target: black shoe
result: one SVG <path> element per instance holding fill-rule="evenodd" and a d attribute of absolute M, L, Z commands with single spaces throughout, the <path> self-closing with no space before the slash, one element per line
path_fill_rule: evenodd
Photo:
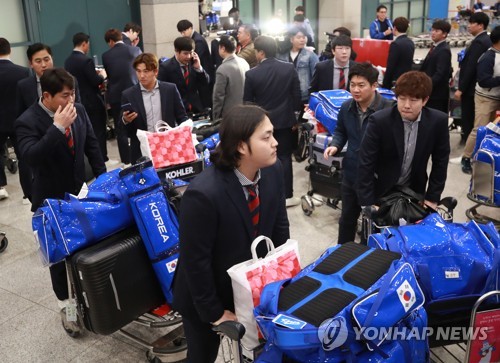
<path fill-rule="evenodd" d="M 463 157 L 461 161 L 462 172 L 466 174 L 472 174 L 472 170 L 470 158 L 467 158 Z"/>

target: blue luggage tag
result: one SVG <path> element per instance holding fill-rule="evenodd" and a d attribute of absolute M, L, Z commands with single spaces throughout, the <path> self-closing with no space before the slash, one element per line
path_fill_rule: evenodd
<path fill-rule="evenodd" d="M 288 316 L 283 314 L 279 314 L 271 321 L 274 323 L 283 327 L 295 330 L 299 330 L 303 328 L 307 323 L 294 317 Z"/>

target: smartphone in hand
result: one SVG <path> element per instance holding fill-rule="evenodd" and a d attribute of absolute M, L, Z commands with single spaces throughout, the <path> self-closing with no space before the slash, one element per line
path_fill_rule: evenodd
<path fill-rule="evenodd" d="M 136 112 L 131 103 L 128 103 L 121 105 L 121 109 L 125 112 Z"/>

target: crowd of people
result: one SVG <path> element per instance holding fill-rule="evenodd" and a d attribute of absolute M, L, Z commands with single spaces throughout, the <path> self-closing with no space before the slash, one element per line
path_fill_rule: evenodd
<path fill-rule="evenodd" d="M 61 68 L 54 68 L 51 47 L 37 42 L 26 49 L 30 69 L 13 64 L 9 59 L 10 45 L 7 39 L 0 38 L 0 149 L 11 139 L 19 162 L 19 176 L 25 200 L 31 202 L 33 212 L 48 198 L 63 198 L 66 192 L 76 194 L 86 180 L 85 162 L 96 177 L 118 163 L 108 158 L 106 124 L 109 112 L 113 119 L 121 166 L 133 164 L 142 156 L 136 130 L 155 131 L 155 123 L 161 119 L 174 128 L 194 114 L 211 109 L 213 119 L 222 118 L 219 146 L 213 156 L 214 164 L 193 181 L 183 197 L 180 219 L 181 251 L 174 289 L 174 306 L 182 313 L 188 346 L 197 348 L 188 353 L 192 362 L 215 360 L 219 339 L 211 329 L 212 324 L 235 319 L 232 292 L 226 270 L 233 265 L 250 258 L 250 243 L 259 233 L 271 237 L 278 247 L 290 236 L 286 209 L 299 203 L 293 192 L 292 154 L 297 140 L 296 130 L 312 92 L 341 88 L 350 91 L 353 97 L 342 105 L 332 140 L 323 153 L 325 159 L 338 154 L 347 143 L 342 186 L 342 207 L 338 238 L 338 244 L 354 241 L 358 217 L 362 209 L 376 206 L 380 198 L 400 187 L 408 187 L 422 195 L 422 204 L 435 208 L 444 189 L 450 152 L 448 118 L 450 96 L 451 52 L 446 40 L 451 28 L 446 20 L 436 20 L 432 25 L 431 36 L 433 43 L 419 71 L 413 70 L 414 45 L 407 35 L 410 21 L 402 16 L 389 21 L 386 6 L 380 5 L 370 29 L 371 38 L 391 40 L 383 85 L 378 85 L 379 71 L 368 62 L 356 63 L 349 28 L 336 28 L 327 53 L 322 62 L 311 47 L 316 39 L 302 6 L 297 7 L 293 25 L 288 30 L 284 47 L 271 37 L 260 35 L 254 26 L 243 23 L 236 8 L 231 9 L 231 34 L 221 36 L 209 46 L 188 19 L 177 22 L 179 36 L 174 40 L 174 56 L 160 64 L 155 54 L 142 52 L 138 46 L 141 27 L 133 23 L 126 24 L 123 30 L 109 29 L 103 36 L 110 49 L 102 55 L 103 69 L 97 67 L 89 56 L 90 36 L 80 32 L 73 36 L 73 49 Z M 488 15 L 476 11 L 469 19 L 469 32 L 475 37 L 460 65 L 460 81 L 454 97 L 462 102 L 462 137 L 465 147 L 461 162 L 463 172 L 471 173 L 470 161 L 477 128 L 490 120 L 500 105 L 500 27 L 487 35 Z M 50 266 L 53 289 L 59 301 L 64 328 L 71 333 L 78 333 L 79 325 L 64 318 L 69 296 L 64 262 Z M 8 197 L 3 163 L 0 167 L 0 199 Z M 379 86 L 394 90 L 397 102 L 384 98 L 376 91 Z M 202 223 L 196 228 L 189 227 L 193 219 Z M 429 175 L 426 168 L 430 159 L 432 163 Z M 106 98 L 101 92 L 106 84 Z"/>

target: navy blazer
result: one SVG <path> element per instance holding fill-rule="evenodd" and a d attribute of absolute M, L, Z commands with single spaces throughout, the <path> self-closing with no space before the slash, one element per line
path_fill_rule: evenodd
<path fill-rule="evenodd" d="M 190 63 L 189 68 L 189 81 L 187 86 L 184 79 L 183 72 L 178 61 L 173 57 L 161 64 L 159 68 L 158 79 L 164 82 L 169 82 L 175 84 L 182 98 L 185 109 L 189 111 L 188 104 L 191 104 L 192 108 L 191 111 L 195 113 L 202 112 L 205 108 L 210 107 L 207 98 L 210 94 L 209 85 L 209 76 L 205 69 L 201 72 L 197 72 Z"/>
<path fill-rule="evenodd" d="M 15 64 L 9 60 L 0 60 L 0 132 L 13 132 L 14 128 L 14 122 L 17 116 L 16 107 L 16 89 L 18 81 L 23 79 L 29 77 L 29 69 Z"/>
<path fill-rule="evenodd" d="M 449 45 L 446 41 L 444 41 L 437 45 L 432 51 L 428 53 L 421 66 L 420 70 L 426 73 L 432 80 L 432 93 L 429 99 L 436 100 L 448 100 L 450 95 L 449 82 L 452 75 L 451 52 Z"/>
<path fill-rule="evenodd" d="M 249 209 L 242 187 L 233 170 L 227 171 L 211 166 L 194 179 L 188 187 L 181 200 L 180 225 L 180 254 L 174 282 L 174 308 L 187 318 L 198 318 L 205 322 L 214 322 L 222 316 L 224 310 L 234 311 L 232 284 L 226 270 L 236 264 L 251 259 L 250 247 L 254 238 Z M 285 204 L 283 176 L 281 165 L 278 160 L 275 165 L 262 169 L 259 184 L 260 213 L 259 234 L 271 238 L 275 246 L 283 245 L 289 237 L 289 224 Z M 264 253 L 260 250 L 260 257 Z"/>
<path fill-rule="evenodd" d="M 368 117 L 375 112 L 385 108 L 389 108 L 393 105 L 394 101 L 384 98 L 377 92 L 375 97 L 374 104 L 372 108 L 367 109 L 367 116 L 361 126 L 356 102 L 352 99 L 346 100 L 342 105 L 339 111 L 337 124 L 335 128 L 330 146 L 334 146 L 338 149 L 337 153 L 339 153 L 347 143 L 347 151 L 342 163 L 344 172 L 343 175 L 344 181 L 352 185 L 356 185 L 358 178 L 357 174 L 358 160 L 358 155 L 362 138 L 365 132 L 368 121 Z"/>
<path fill-rule="evenodd" d="M 316 64 L 312 79 L 309 88 L 309 93 L 316 92 L 324 90 L 332 90 L 334 82 L 333 80 L 334 74 L 334 67 L 333 58 L 328 60 L 322 61 Z M 349 68 L 351 68 L 356 62 L 349 60 Z M 346 85 L 348 91 L 349 89 L 349 83 L 346 78 Z"/>
<path fill-rule="evenodd" d="M 477 81 L 477 64 L 480 57 L 492 44 L 486 31 L 474 37 L 469 47 L 466 50 L 464 58 L 460 64 L 459 83 L 458 89 L 462 92 L 463 96 L 467 95 L 468 96 L 473 97 L 475 90 L 475 85 Z"/>
<path fill-rule="evenodd" d="M 65 61 L 64 65 L 65 69 L 69 72 L 78 80 L 81 102 L 87 110 L 90 108 L 103 107 L 103 102 L 99 87 L 104 82 L 104 78 L 96 73 L 95 66 L 93 59 L 78 51 L 73 51 Z"/>
<path fill-rule="evenodd" d="M 404 153 L 404 128 L 402 119 L 396 104 L 393 107 L 379 111 L 370 116 L 359 153 L 358 174 L 358 196 L 360 205 L 373 205 L 396 185 L 400 176 Z M 448 115 L 440 111 L 423 107 L 419 125 L 415 152 L 412 165 L 409 187 L 415 192 L 425 196 L 425 199 L 434 202 L 438 202 L 445 185 L 450 149 L 448 122 Z M 432 156 L 432 166 L 430 175 L 428 177 L 427 170 L 428 161 Z"/>
<path fill-rule="evenodd" d="M 131 140 L 130 144 L 131 148 L 132 161 L 135 161 L 142 156 L 140 149 L 140 143 L 136 135 L 138 129 L 144 130 L 148 130 L 147 125 L 147 119 L 140 84 L 137 84 L 123 91 L 121 102 L 122 104 L 131 103 L 132 107 L 138 114 L 137 118 L 126 126 L 127 132 Z M 165 121 L 173 128 L 188 118 L 186 113 L 179 93 L 175 85 L 171 83 L 158 81 L 161 101 L 162 120 Z"/>
<path fill-rule="evenodd" d="M 383 88 L 391 89 L 399 76 L 408 71 L 412 70 L 415 47 L 414 43 L 405 33 L 399 36 L 390 44 L 386 70 L 383 81 Z"/>
<path fill-rule="evenodd" d="M 118 104 L 121 100 L 121 95 L 124 90 L 132 86 L 138 82 L 136 73 L 133 67 L 133 62 L 135 59 L 141 52 L 140 48 L 122 43 L 116 43 L 113 47 L 103 53 L 102 57 L 103 65 L 106 71 L 108 79 L 107 100 L 110 104 Z"/>
<path fill-rule="evenodd" d="M 16 93 L 16 117 L 18 117 L 39 99 L 37 91 L 37 80 L 36 75 L 32 75 L 19 81 L 17 84 Z M 81 99 L 79 89 L 79 85 L 77 80 L 74 76 L 75 82 L 75 103 L 81 103 Z"/>
<path fill-rule="evenodd" d="M 22 159 L 29 165 L 33 174 L 32 197 L 32 212 L 36 211 L 45 198 L 54 198 L 63 199 L 66 192 L 77 194 L 86 179 L 85 172 L 84 155 L 86 155 L 95 177 L 107 171 L 106 170 L 97 139 L 94 134 L 90 121 L 84 108 L 81 104 L 75 104 L 77 112 L 77 117 L 71 127 L 74 143 L 75 156 L 71 154 L 65 135 L 54 125 L 53 119 L 35 102 L 15 121 L 15 130 Z"/>
<path fill-rule="evenodd" d="M 269 117 L 275 129 L 282 129 L 292 127 L 296 122 L 295 111 L 300 111 L 301 107 L 301 97 L 299 77 L 293 63 L 285 62 L 272 58 L 268 58 L 246 72 L 243 99 L 244 103 L 251 103 L 259 105 L 269 113 Z"/>

